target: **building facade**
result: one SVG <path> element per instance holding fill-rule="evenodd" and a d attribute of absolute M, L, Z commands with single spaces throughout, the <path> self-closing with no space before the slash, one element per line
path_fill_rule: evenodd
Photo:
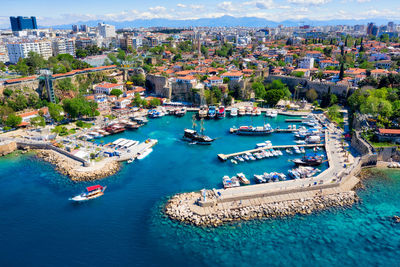
<path fill-rule="evenodd" d="M 45 59 L 47 59 L 52 56 L 52 45 L 50 41 L 40 41 L 36 42 L 32 42 L 14 43 L 8 43 L 7 46 L 9 61 L 14 64 L 16 64 L 20 58 L 24 58 L 28 57 L 29 52 L 33 52 L 37 53 L 43 57 Z"/>
<path fill-rule="evenodd" d="M 28 30 L 37 29 L 37 26 L 36 17 L 25 17 L 19 16 L 17 17 L 10 17 L 10 19 L 11 27 L 12 31 L 17 31 Z"/>

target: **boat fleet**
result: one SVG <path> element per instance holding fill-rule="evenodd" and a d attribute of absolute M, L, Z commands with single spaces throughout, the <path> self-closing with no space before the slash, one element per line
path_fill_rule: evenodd
<path fill-rule="evenodd" d="M 225 106 L 221 105 L 217 107 L 212 105 L 210 106 L 202 105 L 199 110 L 198 115 L 199 118 L 218 119 L 225 118 L 227 114 L 227 112 Z M 261 115 L 261 111 L 262 110 L 257 107 L 247 106 L 249 107 L 242 106 L 238 108 L 235 107 L 231 108 L 229 115 L 232 117 L 243 116 L 257 116 Z"/>

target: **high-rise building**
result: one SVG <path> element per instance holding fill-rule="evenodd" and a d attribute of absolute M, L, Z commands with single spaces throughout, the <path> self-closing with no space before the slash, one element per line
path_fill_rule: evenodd
<path fill-rule="evenodd" d="M 373 24 L 375 23 L 370 22 L 372 23 L 368 23 L 367 28 L 367 33 L 368 35 L 372 35 L 372 32 L 375 25 Z"/>
<path fill-rule="evenodd" d="M 83 32 L 88 32 L 88 26 L 84 24 L 83 24 L 81 25 L 80 26 L 80 31 Z"/>
<path fill-rule="evenodd" d="M 98 23 L 98 27 L 99 35 L 105 38 L 111 38 L 116 37 L 116 35 L 115 26 L 102 23 Z"/>
<path fill-rule="evenodd" d="M 11 63 L 16 64 L 19 60 L 20 58 L 24 58 L 28 57 L 29 52 L 35 52 L 39 54 L 45 59 L 47 59 L 52 56 L 52 46 L 51 42 L 47 41 L 39 41 L 35 42 L 28 42 L 12 43 L 8 43 L 7 46 L 8 53 L 9 59 Z"/>
<path fill-rule="evenodd" d="M 20 16 L 16 17 L 10 17 L 10 20 L 12 31 L 19 31 L 33 29 L 37 29 L 37 26 L 36 17 L 25 17 Z"/>
<path fill-rule="evenodd" d="M 72 31 L 76 33 L 77 31 L 78 33 L 79 29 L 78 25 L 72 25 Z"/>

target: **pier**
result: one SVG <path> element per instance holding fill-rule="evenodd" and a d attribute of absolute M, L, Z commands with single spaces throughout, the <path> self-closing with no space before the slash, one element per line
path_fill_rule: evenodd
<path fill-rule="evenodd" d="M 304 119 L 285 119 L 285 122 L 303 122 Z"/>
<path fill-rule="evenodd" d="M 293 129 L 287 128 L 285 129 L 277 128 L 272 132 L 271 133 L 271 134 L 276 132 L 277 133 L 291 133 L 299 131 L 299 129 Z M 238 130 L 238 128 L 230 128 L 229 131 L 231 133 L 236 133 Z"/>
<path fill-rule="evenodd" d="M 234 153 L 228 154 L 218 154 L 218 158 L 222 161 L 225 161 L 232 157 L 243 155 L 248 153 L 252 153 L 259 152 L 263 151 L 267 149 L 283 149 L 290 148 L 299 147 L 299 146 L 307 148 L 314 147 L 324 147 L 324 144 L 315 144 L 299 145 L 296 144 L 292 145 L 280 145 L 268 147 L 264 147 L 248 150 Z"/>

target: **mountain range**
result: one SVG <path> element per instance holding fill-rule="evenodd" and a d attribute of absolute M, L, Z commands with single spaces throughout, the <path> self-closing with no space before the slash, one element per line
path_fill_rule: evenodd
<path fill-rule="evenodd" d="M 113 25 L 118 29 L 125 28 L 154 27 L 218 27 L 222 26 L 231 27 L 237 26 L 250 27 L 275 27 L 279 25 L 290 26 L 299 26 L 304 24 L 314 26 L 341 25 L 347 25 L 366 24 L 370 22 L 373 22 L 379 25 L 387 24 L 390 20 L 382 18 L 367 19 L 359 20 L 326 20 L 322 21 L 305 19 L 299 20 L 287 20 L 279 22 L 273 21 L 267 19 L 255 17 L 244 17 L 223 16 L 215 18 L 206 18 L 182 20 L 157 18 L 159 19 L 139 19 L 128 21 L 102 21 L 98 20 L 84 21 L 80 21 L 73 24 L 85 24 L 89 26 L 95 26 L 100 22 L 102 22 Z M 56 25 L 52 28 L 59 29 L 71 29 L 72 24 L 67 24 L 63 25 Z"/>

